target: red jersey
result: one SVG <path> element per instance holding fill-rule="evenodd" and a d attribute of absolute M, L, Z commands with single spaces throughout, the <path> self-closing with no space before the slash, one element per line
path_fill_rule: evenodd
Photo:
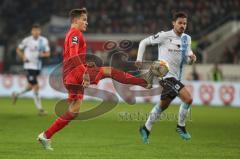
<path fill-rule="evenodd" d="M 75 28 L 70 28 L 70 29 L 66 35 L 64 45 L 63 64 L 63 79 L 74 69 L 77 67 L 82 67 L 83 70 L 85 70 L 85 67 L 86 49 L 87 48 L 85 40 L 83 35 L 81 31 Z"/>

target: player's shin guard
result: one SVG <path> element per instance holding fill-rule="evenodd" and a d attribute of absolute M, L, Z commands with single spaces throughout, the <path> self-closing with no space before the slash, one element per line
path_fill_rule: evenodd
<path fill-rule="evenodd" d="M 147 83 L 144 79 L 138 78 L 128 73 L 112 68 L 111 71 L 111 78 L 121 83 L 125 84 L 138 85 L 144 87 L 148 86 L 147 85 Z"/>
<path fill-rule="evenodd" d="M 191 139 L 191 135 L 186 131 L 185 122 L 185 121 L 187 117 L 188 112 L 190 109 L 190 104 L 184 103 L 182 103 L 179 110 L 178 120 L 178 124 L 176 130 L 176 131 L 180 136 L 182 139 L 187 140 Z"/>
<path fill-rule="evenodd" d="M 156 104 L 151 111 L 147 120 L 145 124 L 145 126 L 150 132 L 152 128 L 152 127 L 155 122 L 159 117 L 161 112 L 161 108 L 159 104 Z"/>
<path fill-rule="evenodd" d="M 178 119 L 178 125 L 181 126 L 185 126 L 185 122 L 187 117 L 187 115 L 190 109 L 190 105 L 186 103 L 182 103 L 179 110 Z"/>
<path fill-rule="evenodd" d="M 79 114 L 77 113 L 66 112 L 63 114 L 55 120 L 53 124 L 44 132 L 46 138 L 49 139 L 57 132 L 61 130 L 63 128 Z"/>

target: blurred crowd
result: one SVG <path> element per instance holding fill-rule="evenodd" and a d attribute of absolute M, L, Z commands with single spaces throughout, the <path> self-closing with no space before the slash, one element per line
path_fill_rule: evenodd
<path fill-rule="evenodd" d="M 162 1 L 154 0 L 118 0 L 120 1 L 112 0 L 106 0 L 100 1 L 100 0 L 93 3 L 90 1 L 86 1 L 86 6 L 91 14 L 89 20 L 90 32 L 109 33 L 119 33 L 123 32 L 132 33 L 153 33 L 157 32 L 161 29 L 166 30 L 171 26 L 171 19 L 172 13 L 181 10 L 187 12 L 190 16 L 190 22 L 188 26 L 188 33 L 197 36 L 199 32 L 203 31 L 215 22 L 218 22 L 221 18 L 225 17 L 229 14 L 239 11 L 240 5 L 239 0 L 215 0 L 207 1 L 185 0 L 180 1 L 168 0 L 160 0 Z"/>
<path fill-rule="evenodd" d="M 0 0 L 0 45 L 5 45 L 7 54 L 14 54 L 14 48 L 17 44 L 17 40 L 24 37 L 29 31 L 33 23 L 37 22 L 43 25 L 50 20 L 51 15 L 55 15 L 67 17 L 70 9 L 75 8 L 87 7 L 89 14 L 89 20 L 88 33 L 140 33 L 153 34 L 161 30 L 168 30 L 171 26 L 171 19 L 172 13 L 179 10 L 184 11 L 190 15 L 187 31 L 197 43 L 194 49 L 196 52 L 200 63 L 202 58 L 201 51 L 210 44 L 206 41 L 199 43 L 197 41 L 206 34 L 214 29 L 218 25 L 225 22 L 235 14 L 239 12 L 240 4 L 240 0 L 214 0 L 208 1 L 186 0 L 177 1 L 171 0 L 91 0 L 82 0 L 78 1 L 74 0 L 33 0 L 35 1 L 23 0 L 19 1 L 13 0 Z M 226 48 L 224 62 L 228 63 L 235 62 L 239 55 L 239 44 L 235 47 L 230 49 Z M 50 61 L 55 62 L 61 60 L 59 53 L 54 53 Z M 53 43 L 52 48 L 58 52 L 62 49 L 56 47 Z"/>
<path fill-rule="evenodd" d="M 240 35 L 239 33 L 236 44 L 232 46 L 228 47 L 225 48 L 224 51 L 223 55 L 222 55 L 220 63 L 221 61 L 221 63 L 232 64 L 239 64 L 240 60 Z"/>
<path fill-rule="evenodd" d="M 171 16 L 173 12 L 181 10 L 187 12 L 190 16 L 190 22 L 188 26 L 188 33 L 194 36 L 199 36 L 199 33 L 206 29 L 215 22 L 219 22 L 224 17 L 235 12 L 239 12 L 240 4 L 240 0 L 215 0 L 207 1 L 185 0 L 179 1 L 177 2 L 173 0 L 147 0 L 90 0 L 81 1 L 69 0 L 33 0 L 35 1 L 23 0 L 19 1 L 13 0 L 2 0 L 0 3 L 0 20 L 4 22 L 4 26 L 0 26 L 5 29 L 1 34 L 1 38 L 2 38 L 28 28 L 33 22 L 37 21 L 43 23 L 49 20 L 50 15 L 54 15 L 67 16 L 70 9 L 85 6 L 89 12 L 89 28 L 88 32 L 95 33 L 155 33 L 162 29 L 167 30 L 171 25 Z"/>

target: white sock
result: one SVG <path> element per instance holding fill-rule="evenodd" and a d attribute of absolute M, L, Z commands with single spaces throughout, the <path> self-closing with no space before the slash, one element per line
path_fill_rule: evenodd
<path fill-rule="evenodd" d="M 34 96 L 33 97 L 35 105 L 38 110 L 43 110 L 41 103 L 41 100 L 39 95 L 38 92 L 34 92 Z"/>
<path fill-rule="evenodd" d="M 147 120 L 145 124 L 145 126 L 150 132 L 155 121 L 159 118 L 161 111 L 160 105 L 158 104 L 156 104 L 151 111 Z"/>
<path fill-rule="evenodd" d="M 188 112 L 190 109 L 190 105 L 185 103 L 182 103 L 179 110 L 178 119 L 178 125 L 181 126 L 185 126 L 185 122 L 187 117 Z"/>

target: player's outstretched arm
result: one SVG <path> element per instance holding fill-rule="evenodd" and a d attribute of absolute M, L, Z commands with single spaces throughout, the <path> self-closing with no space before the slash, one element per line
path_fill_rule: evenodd
<path fill-rule="evenodd" d="M 141 67 L 142 65 L 143 56 L 147 46 L 151 44 L 149 38 L 146 38 L 142 40 L 141 41 L 139 45 L 137 57 L 137 59 L 135 63 L 135 64 L 137 67 Z"/>
<path fill-rule="evenodd" d="M 142 40 L 139 45 L 137 58 L 136 63 L 135 63 L 137 67 L 141 67 L 142 65 L 143 55 L 147 46 L 149 45 L 153 45 L 160 44 L 167 38 L 165 38 L 166 36 L 165 32 L 160 32 L 156 34 L 148 37 Z"/>

